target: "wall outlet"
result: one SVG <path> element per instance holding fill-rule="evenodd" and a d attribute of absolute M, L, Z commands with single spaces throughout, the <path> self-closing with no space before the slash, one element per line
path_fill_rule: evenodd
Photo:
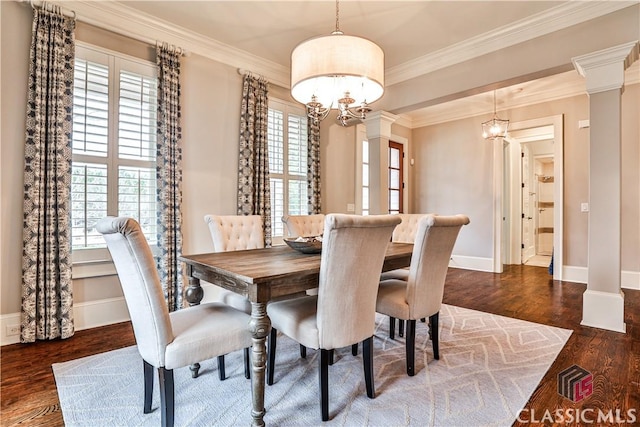
<path fill-rule="evenodd" d="M 20 334 L 20 325 L 16 324 L 12 325 L 6 325 L 6 336 L 15 336 Z"/>
<path fill-rule="evenodd" d="M 581 212 L 589 212 L 589 204 L 587 203 L 581 203 Z"/>
<path fill-rule="evenodd" d="M 347 203 L 347 212 L 355 212 L 355 204 L 353 204 L 349 203 L 348 205 Z"/>

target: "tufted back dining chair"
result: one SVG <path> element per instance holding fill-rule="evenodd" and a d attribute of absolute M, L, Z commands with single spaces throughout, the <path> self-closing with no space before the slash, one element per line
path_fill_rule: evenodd
<path fill-rule="evenodd" d="M 264 248 L 264 238 L 262 218 L 260 215 L 205 215 L 204 219 L 209 228 L 213 243 L 214 248 L 214 252 L 221 252 L 252 249 Z"/>
<path fill-rule="evenodd" d="M 418 223 L 426 214 L 397 214 L 401 219 L 401 223 L 395 228 L 392 238 L 393 242 L 413 244 L 418 230 Z M 397 269 L 381 273 L 381 280 L 393 279 L 394 278 L 407 281 L 409 273 L 409 269 Z"/>
<path fill-rule="evenodd" d="M 287 233 L 289 237 L 308 236 L 317 236 L 322 234 L 324 229 L 325 215 L 323 214 L 314 214 L 310 215 L 286 215 L 282 217 L 282 221 L 285 225 L 287 229 Z"/>
<path fill-rule="evenodd" d="M 376 306 L 376 311 L 394 318 L 398 318 L 406 321 L 406 356 L 407 372 L 409 376 L 414 376 L 415 328 L 417 319 L 429 318 L 434 357 L 439 360 L 438 325 L 439 313 L 442 302 L 445 281 L 451 254 L 461 227 L 469 223 L 468 217 L 464 215 L 445 216 L 425 215 L 419 222 L 416 236 L 407 280 L 391 279 L 380 281 Z M 394 330 L 391 324 L 389 330 Z"/>
<path fill-rule="evenodd" d="M 204 219 L 209 228 L 215 252 L 222 252 L 264 248 L 264 239 L 262 217 L 258 215 L 205 215 Z M 231 291 L 217 287 L 217 300 L 250 314 L 251 310 L 251 305 L 248 299 Z M 244 357 L 245 375 L 248 379 L 250 375 L 249 356 L 249 349 L 245 348 Z M 220 355 L 218 359 L 219 374 L 222 381 L 225 377 L 225 371 L 224 356 Z"/>
<path fill-rule="evenodd" d="M 329 355 L 331 350 L 363 342 L 363 358 L 367 396 L 372 399 L 375 395 L 373 376 L 373 337 L 375 326 L 376 291 L 387 248 L 394 228 L 401 220 L 393 215 L 362 216 L 338 214 L 328 214 L 325 221 L 319 278 L 318 296 L 307 296 L 270 303 L 266 309 L 272 323 L 272 329 L 269 337 L 267 371 L 267 384 L 273 384 L 277 334 L 278 330 L 307 347 L 320 350 L 319 367 L 320 407 L 323 422 L 329 419 L 328 392 L 328 377 Z"/>
<path fill-rule="evenodd" d="M 169 313 L 152 253 L 139 225 L 133 218 L 117 217 L 108 217 L 97 222 L 96 229 L 103 235 L 116 268 L 130 316 L 139 353 L 143 360 L 144 384 L 144 413 L 151 413 L 153 386 L 153 368 L 157 368 L 161 398 L 161 414 L 162 426 L 172 426 L 174 419 L 174 391 L 173 370 L 209 359 L 219 355 L 251 346 L 252 340 L 249 330 L 250 315 L 220 303 L 208 303 L 182 309 Z"/>

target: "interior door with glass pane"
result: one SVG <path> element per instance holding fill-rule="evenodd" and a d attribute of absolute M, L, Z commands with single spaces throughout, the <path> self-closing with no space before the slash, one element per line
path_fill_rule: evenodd
<path fill-rule="evenodd" d="M 403 213 L 403 187 L 404 187 L 402 179 L 403 175 L 403 158 L 404 156 L 402 144 L 390 141 L 389 146 L 389 213 L 394 214 Z"/>

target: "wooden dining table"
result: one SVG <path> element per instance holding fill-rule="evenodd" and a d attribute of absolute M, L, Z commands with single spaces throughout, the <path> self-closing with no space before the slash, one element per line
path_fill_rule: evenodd
<path fill-rule="evenodd" d="M 267 303 L 273 300 L 304 294 L 306 290 L 318 287 L 321 258 L 321 254 L 303 254 L 284 245 L 270 248 L 180 256 L 179 260 L 185 263 L 189 281 L 185 296 L 190 305 L 198 305 L 204 296 L 200 281 L 203 280 L 247 297 L 251 303 L 252 310 L 249 327 L 253 340 L 251 361 L 252 365 L 252 426 L 264 426 L 264 403 L 266 356 L 266 338 L 270 331 L 271 323 L 266 311 Z M 413 248 L 412 244 L 389 242 L 382 271 L 386 271 L 409 266 Z M 198 367 L 192 368 L 196 377 Z"/>

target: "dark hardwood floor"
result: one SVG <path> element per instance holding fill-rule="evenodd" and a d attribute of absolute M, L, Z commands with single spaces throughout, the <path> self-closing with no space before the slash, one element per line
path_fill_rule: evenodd
<path fill-rule="evenodd" d="M 545 267 L 507 266 L 503 274 L 486 273 L 449 268 L 444 303 L 573 330 L 571 337 L 531 397 L 520 417 L 523 422 L 515 421 L 514 426 L 531 425 L 534 420 L 539 425 L 640 425 L 640 337 L 640 291 L 625 290 L 625 320 L 628 332 L 624 334 L 580 326 L 582 315 L 582 294 L 587 287 L 581 284 L 552 281 Z M 28 345 L 18 344 L 1 347 L 0 419 L 2 426 L 63 426 L 63 421 L 51 367 L 52 363 L 62 362 L 135 344 L 130 323 L 121 323 L 91 330 L 79 331 L 71 339 L 43 342 Z M 578 365 L 592 373 L 594 386 L 592 395 L 575 404 L 557 393 L 557 374 L 572 365 Z M 587 423 L 597 417 L 598 409 L 612 415 L 611 422 Z"/>

